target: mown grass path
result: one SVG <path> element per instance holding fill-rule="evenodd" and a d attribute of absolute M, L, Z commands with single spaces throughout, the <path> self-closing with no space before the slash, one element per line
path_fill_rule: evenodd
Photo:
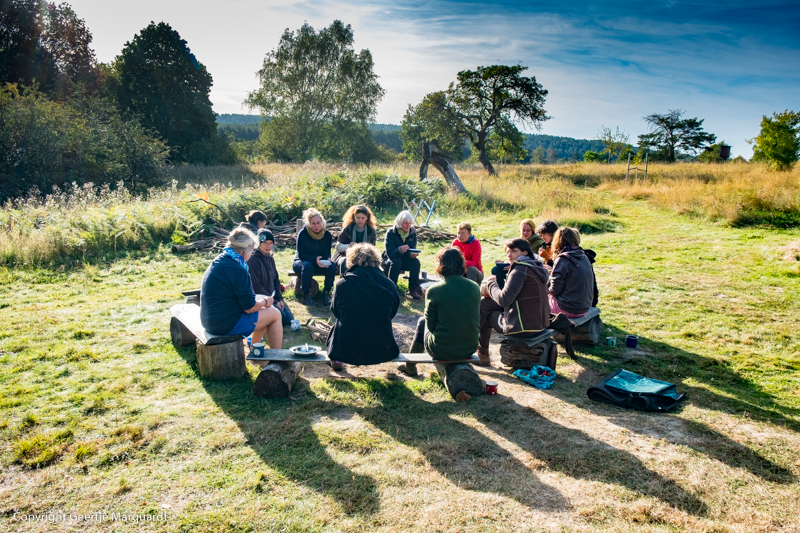
<path fill-rule="evenodd" d="M 617 232 L 585 236 L 585 245 L 598 251 L 597 274 L 607 335 L 641 337 L 639 350 L 601 346 L 579 352 L 576 363 L 562 358 L 555 387 L 544 392 L 524 385 L 497 367 L 480 372 L 500 381 L 501 396 L 460 404 L 452 401 L 434 375 L 412 380 L 393 375 L 391 365 L 351 370 L 350 377 L 315 371 L 322 378 L 302 378 L 289 400 L 264 401 L 251 396 L 252 378 L 230 383 L 202 381 L 197 375 L 193 349 L 177 351 L 169 344 L 168 309 L 184 289 L 198 286 L 208 256 L 177 258 L 163 251 L 71 271 L 0 269 L 0 414 L 2 472 L 0 524 L 4 530 L 189 531 L 788 531 L 800 529 L 800 355 L 798 262 L 784 260 L 780 248 L 798 237 L 789 232 L 710 225 L 609 195 L 602 197 L 620 226 Z M 643 414 L 589 401 L 585 389 L 618 366 L 676 383 L 689 399 L 672 414 Z M 511 237 L 520 214 L 472 216 L 473 225 L 490 238 Z M 70 522 L 70 512 L 167 516 L 164 522 Z M 19 515 L 65 512 L 68 520 L 53 524 L 18 521 Z M 431 271 L 434 245 L 424 244 L 423 267 Z M 486 243 L 484 264 L 499 255 L 500 247 Z M 419 314 L 422 304 L 407 301 L 401 312 Z M 278 266 L 288 269 L 290 250 L 279 252 Z M 287 334 L 286 344 L 305 341 L 305 334 Z M 308 313 L 294 302 L 292 307 L 302 319 Z M 464 216 L 446 217 L 451 226 Z"/>

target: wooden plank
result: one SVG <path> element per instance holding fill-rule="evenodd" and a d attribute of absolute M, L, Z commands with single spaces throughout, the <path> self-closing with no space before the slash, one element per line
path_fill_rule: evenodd
<path fill-rule="evenodd" d="M 252 357 L 248 355 L 246 359 L 253 362 L 266 361 L 288 361 L 305 362 L 324 363 L 330 361 L 326 351 L 321 351 L 313 356 L 299 356 L 287 349 L 264 349 L 265 356 L 261 358 Z M 401 353 L 398 357 L 390 361 L 400 363 L 406 362 L 419 363 L 444 363 L 448 364 L 453 363 L 472 363 L 480 361 L 479 357 L 475 356 L 465 359 L 453 361 L 435 360 L 427 353 Z"/>
<path fill-rule="evenodd" d="M 577 327 L 582 325 L 594 318 L 600 315 L 600 309 L 595 307 L 591 307 L 587 314 L 577 318 L 569 318 L 575 325 Z"/>
<path fill-rule="evenodd" d="M 530 347 L 535 347 L 556 334 L 556 331 L 552 329 L 544 329 L 536 337 L 521 337 L 513 335 L 504 335 L 502 342 L 506 344 L 517 345 L 524 345 Z"/>
<path fill-rule="evenodd" d="M 182 295 L 187 296 L 200 296 L 201 289 L 196 289 L 192 290 L 182 291 Z"/>
<path fill-rule="evenodd" d="M 236 342 L 241 342 L 243 335 L 233 335 L 221 336 L 208 333 L 203 327 L 200 320 L 200 307 L 192 302 L 187 304 L 179 304 L 170 308 L 172 315 L 176 318 L 196 337 L 198 342 L 206 346 L 212 346 Z"/>

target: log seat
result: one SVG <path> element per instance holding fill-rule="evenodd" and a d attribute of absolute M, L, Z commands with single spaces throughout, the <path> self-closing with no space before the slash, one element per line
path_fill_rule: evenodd
<path fill-rule="evenodd" d="M 578 344 L 596 345 L 600 343 L 603 327 L 600 317 L 601 312 L 599 308 L 593 307 L 584 316 L 569 319 L 576 325 L 572 332 L 572 342 Z M 565 337 L 558 333 L 554 338 L 556 342 L 563 345 L 565 341 Z"/>
<path fill-rule="evenodd" d="M 240 378 L 246 374 L 244 347 L 242 335 L 215 335 L 208 332 L 204 329 L 200 321 L 200 306 L 193 303 L 178 304 L 170 308 L 172 315 L 170 326 L 171 337 L 173 345 L 177 348 L 195 344 L 197 348 L 197 360 L 199 373 L 202 377 L 221 380 Z"/>

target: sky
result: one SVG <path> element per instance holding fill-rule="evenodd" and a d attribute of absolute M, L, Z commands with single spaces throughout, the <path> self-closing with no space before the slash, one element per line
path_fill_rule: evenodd
<path fill-rule="evenodd" d="M 732 155 L 752 156 L 747 140 L 757 135 L 762 116 L 789 109 L 800 111 L 800 5 L 796 1 L 736 0 L 709 2 L 672 0 L 645 2 L 627 0 L 605 3 L 507 0 L 492 3 L 445 0 L 306 1 L 284 0 L 139 0 L 135 2 L 110 2 L 106 0 L 70 0 L 71 6 L 93 34 L 93 46 L 99 61 L 111 62 L 128 40 L 151 22 L 168 22 L 187 42 L 189 47 L 214 78 L 210 98 L 217 113 L 258 113 L 241 105 L 248 93 L 257 87 L 256 75 L 267 53 L 277 46 L 284 29 L 297 30 L 305 21 L 318 30 L 338 19 L 353 27 L 356 50 L 370 49 L 385 96 L 377 109 L 377 123 L 399 124 L 409 104 L 416 105 L 429 92 L 446 89 L 459 71 L 494 64 L 521 64 L 549 93 L 544 107 L 551 119 L 543 123 L 538 133 L 587 139 L 595 138 L 602 126 L 624 130 L 635 145 L 638 135 L 648 131 L 642 116 L 680 108 L 686 116 L 704 119 L 704 128 L 732 146 Z"/>

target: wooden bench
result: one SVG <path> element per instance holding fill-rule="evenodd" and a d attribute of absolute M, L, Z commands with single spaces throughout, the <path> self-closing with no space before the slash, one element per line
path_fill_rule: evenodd
<path fill-rule="evenodd" d="M 575 324 L 572 334 L 572 342 L 580 344 L 596 345 L 600 342 L 603 329 L 603 325 L 600 316 L 600 309 L 595 307 L 591 307 L 587 314 L 581 317 L 569 319 Z M 554 338 L 556 342 L 563 345 L 565 341 L 565 337 L 558 333 Z"/>
<path fill-rule="evenodd" d="M 177 348 L 195 344 L 197 349 L 197 360 L 199 373 L 202 377 L 216 379 L 234 379 L 242 377 L 247 373 L 246 369 L 243 339 L 243 335 L 233 335 L 223 336 L 210 334 L 202 326 L 200 320 L 200 306 L 192 303 L 174 305 L 170 310 L 172 314 L 170 325 L 170 332 L 173 345 Z"/>
<path fill-rule="evenodd" d="M 299 356 L 286 349 L 264 349 L 265 356 L 260 358 L 248 356 L 246 360 L 262 364 L 262 369 L 254 385 L 254 393 L 260 397 L 287 397 L 302 368 L 302 363 L 330 363 L 327 352 L 321 351 L 313 356 Z M 448 391 L 454 399 L 462 390 L 473 397 L 485 393 L 484 384 L 471 364 L 480 360 L 476 355 L 466 359 L 454 361 L 434 360 L 428 353 L 402 353 L 390 362 L 399 363 L 427 363 L 434 364 Z"/>
<path fill-rule="evenodd" d="M 521 368 L 529 370 L 536 364 L 547 366 L 555 370 L 557 355 L 557 343 L 553 338 L 556 333 L 554 329 L 544 329 L 537 336 L 525 338 L 514 336 L 503 336 L 499 349 L 502 363 L 515 369 Z"/>

